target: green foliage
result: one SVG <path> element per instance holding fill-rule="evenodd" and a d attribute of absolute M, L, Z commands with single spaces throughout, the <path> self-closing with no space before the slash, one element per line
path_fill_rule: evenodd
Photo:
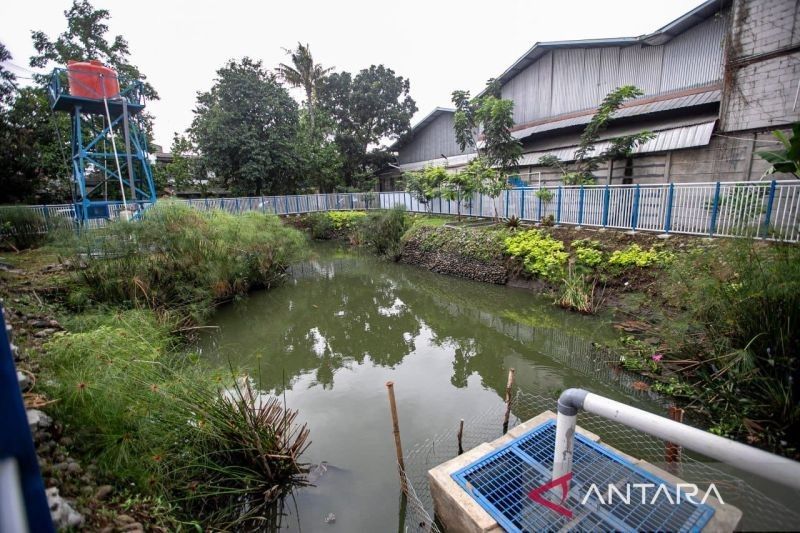
<path fill-rule="evenodd" d="M 198 190 L 204 197 L 207 193 L 211 183 L 208 178 L 203 159 L 197 155 L 197 151 L 190 139 L 185 136 L 175 133 L 170 151 L 173 160 L 163 165 L 157 165 L 153 168 L 154 180 L 159 191 L 163 191 L 168 188 L 175 191 Z"/>
<path fill-rule="evenodd" d="M 581 313 L 588 314 L 594 313 L 599 304 L 595 300 L 595 283 L 588 283 L 583 275 L 572 271 L 569 271 L 562 281 L 563 282 L 562 289 L 556 301 L 557 304 L 564 308 Z"/>
<path fill-rule="evenodd" d="M 670 357 L 694 359 L 693 371 L 683 378 L 696 387 L 697 394 L 718 432 L 785 453 L 791 453 L 800 441 L 800 408 L 797 403 L 800 335 L 800 250 L 794 246 L 764 246 L 754 241 L 722 242 L 718 247 L 701 249 L 679 257 L 671 268 L 673 275 L 665 287 L 673 303 L 687 309 L 690 322 L 671 321 L 664 325 L 671 342 Z"/>
<path fill-rule="evenodd" d="M 414 241 L 418 243 L 421 250 L 428 252 L 442 252 L 456 255 L 466 258 L 485 262 L 498 261 L 502 260 L 504 256 L 504 240 L 508 233 L 504 230 L 493 229 L 487 230 L 459 229 L 442 226 L 438 227 L 420 225 L 412 228 L 404 237 L 404 241 Z"/>
<path fill-rule="evenodd" d="M 256 397 L 249 382 L 205 370 L 196 359 L 174 352 L 168 326 L 160 324 L 151 310 L 134 310 L 117 313 L 106 311 L 84 317 L 76 332 L 56 336 L 44 347 L 49 358 L 47 392 L 60 401 L 53 406 L 57 416 L 70 427 L 81 450 L 97 459 L 101 475 L 134 483 L 140 491 L 178 501 L 187 517 L 202 516 L 208 525 L 229 526 L 252 517 L 241 512 L 252 504 L 256 513 L 264 512 L 263 505 L 273 503 L 294 486 L 305 484 L 305 467 L 297 462 L 306 447 L 307 430 L 294 424 L 295 413 L 283 408 L 275 398 Z"/>
<path fill-rule="evenodd" d="M 523 232 L 505 238 L 505 253 L 521 260 L 526 271 L 550 281 L 555 281 L 564 277 L 569 254 L 565 251 L 563 243 L 538 230 L 531 230 Z"/>
<path fill-rule="evenodd" d="M 198 94 L 195 115 L 190 131 L 192 138 L 211 171 L 238 195 L 263 195 L 288 194 L 296 192 L 303 177 L 300 172 L 297 156 L 294 150 L 299 124 L 298 106 L 286 90 L 278 83 L 276 76 L 263 68 L 261 62 L 245 57 L 239 62 L 231 61 L 217 71 L 217 78 L 210 91 Z"/>
<path fill-rule="evenodd" d="M 335 124 L 334 140 L 342 157 L 342 175 L 345 187 L 351 190 L 368 190 L 372 188 L 375 173 L 387 162 L 391 160 L 391 155 L 384 149 L 370 147 L 378 146 L 386 139 L 397 139 L 409 130 L 411 117 L 417 110 L 416 104 L 409 94 L 410 86 L 409 80 L 401 76 L 397 76 L 393 70 L 382 65 L 374 65 L 363 69 L 354 76 L 348 72 L 332 73 L 324 78 L 318 87 L 319 105 L 332 119 Z"/>
<path fill-rule="evenodd" d="M 575 254 L 575 260 L 576 266 L 580 267 L 586 270 L 590 270 L 594 269 L 602 264 L 604 255 L 600 248 L 599 241 L 592 241 L 588 240 L 583 240 L 573 241 L 571 247 Z"/>
<path fill-rule="evenodd" d="M 540 189 L 536 191 L 535 196 L 541 200 L 545 205 L 554 199 L 554 194 L 552 190 L 548 189 Z"/>
<path fill-rule="evenodd" d="M 329 217 L 327 212 L 316 212 L 308 215 L 305 218 L 304 224 L 307 226 L 311 233 L 312 238 L 319 240 L 325 240 L 332 239 L 334 236 L 333 220 Z"/>
<path fill-rule="evenodd" d="M 367 217 L 367 213 L 362 211 L 331 211 L 326 214 L 331 220 L 334 230 L 338 232 L 345 232 L 349 233 L 357 230 L 362 220 Z"/>
<path fill-rule="evenodd" d="M 423 169 L 418 171 L 411 171 L 403 174 L 403 179 L 405 183 L 405 189 L 409 194 L 419 202 L 427 206 L 432 200 L 440 195 L 442 191 L 441 186 L 448 178 L 448 173 L 444 168 L 440 167 L 427 166 Z"/>
<path fill-rule="evenodd" d="M 390 210 L 372 211 L 366 217 L 361 219 L 359 226 L 360 242 L 380 255 L 392 259 L 398 258 L 402 250 L 402 238 L 411 225 L 405 211 L 401 206 Z"/>
<path fill-rule="evenodd" d="M 521 221 L 519 217 L 515 215 L 511 215 L 505 222 L 505 227 L 509 229 L 514 230 L 518 229 L 521 225 Z"/>
<path fill-rule="evenodd" d="M 637 146 L 650 140 L 656 136 L 652 132 L 646 131 L 634 134 L 610 139 L 610 146 L 599 155 L 592 155 L 595 150 L 595 146 L 602 132 L 606 130 L 613 115 L 622 105 L 626 101 L 644 95 L 643 91 L 633 85 L 626 85 L 618 88 L 608 93 L 588 124 L 581 136 L 578 148 L 575 153 L 575 160 L 571 165 L 561 161 L 558 157 L 550 155 L 543 156 L 539 160 L 539 165 L 556 168 L 562 172 L 562 178 L 567 185 L 591 184 L 595 182 L 594 172 L 599 168 L 599 163 L 617 158 L 630 156 Z"/>
<path fill-rule="evenodd" d="M 479 171 L 473 159 L 464 169 L 457 172 L 446 174 L 441 185 L 441 197 L 447 200 L 455 202 L 458 219 L 461 217 L 462 204 L 466 201 L 472 198 L 474 194 L 480 190 L 480 185 L 483 178 L 482 171 Z"/>
<path fill-rule="evenodd" d="M 79 249 L 88 253 L 83 260 L 87 265 L 78 275 L 94 301 L 148 307 L 164 312 L 175 313 L 184 320 L 199 321 L 210 313 L 215 303 L 243 294 L 255 287 L 269 286 L 279 281 L 285 268 L 305 251 L 305 239 L 299 231 L 283 226 L 276 216 L 252 213 L 236 216 L 219 211 L 203 212 L 175 204 L 161 203 L 148 211 L 141 221 L 112 223 L 105 231 L 87 232 Z"/>
<path fill-rule="evenodd" d="M 26 207 L 1 207 L 0 212 L 0 248 L 9 248 L 20 250 L 39 246 L 47 240 L 46 226 L 44 217 L 37 212 Z"/>
<path fill-rule="evenodd" d="M 621 268 L 638 267 L 663 266 L 669 264 L 674 258 L 674 254 L 667 251 L 659 251 L 654 248 L 648 250 L 644 250 L 637 244 L 633 244 L 621 250 L 616 250 L 612 252 L 608 260 L 608 264 L 612 266 Z"/>
<path fill-rule="evenodd" d="M 279 76 L 291 86 L 303 88 L 306 94 L 306 105 L 309 117 L 310 131 L 312 137 L 315 132 L 315 117 L 318 98 L 317 91 L 323 80 L 333 69 L 323 67 L 314 60 L 308 44 L 304 45 L 298 42 L 297 48 L 293 50 L 285 50 L 291 59 L 291 65 L 281 63 L 277 69 Z"/>
<path fill-rule="evenodd" d="M 765 175 L 771 175 L 777 173 L 785 173 L 792 174 L 795 178 L 800 178 L 800 123 L 795 123 L 792 127 L 792 137 L 788 139 L 783 132 L 775 130 L 772 134 L 782 143 L 782 149 L 777 151 L 763 151 L 757 152 L 757 155 L 772 165 L 765 173 Z"/>

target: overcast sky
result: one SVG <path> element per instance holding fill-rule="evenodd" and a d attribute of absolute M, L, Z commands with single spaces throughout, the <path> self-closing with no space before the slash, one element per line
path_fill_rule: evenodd
<path fill-rule="evenodd" d="M 168 150 L 174 131 L 183 132 L 191 124 L 197 91 L 206 91 L 212 84 L 216 70 L 229 59 L 248 56 L 262 60 L 270 68 L 288 60 L 283 49 L 295 46 L 298 41 L 309 43 L 316 61 L 351 73 L 380 62 L 411 81 L 411 94 L 419 107 L 415 122 L 436 106 L 450 106 L 450 93 L 455 89 L 481 90 L 488 78 L 499 75 L 537 41 L 545 41 L 642 35 L 654 31 L 703 2 L 699 0 L 501 0 L 485 1 L 448 0 L 358 1 L 267 1 L 149 0 L 129 1 L 95 0 L 93 5 L 111 10 L 110 35 L 122 34 L 129 42 L 132 62 L 139 67 L 160 94 L 161 100 L 147 104 L 155 119 L 155 140 Z M 14 55 L 13 64 L 26 68 L 33 51 L 30 30 L 42 30 L 52 38 L 67 28 L 63 13 L 72 0 L 4 0 L 0 5 L 0 39 Z M 9 66 L 17 75 L 30 76 L 28 71 Z"/>

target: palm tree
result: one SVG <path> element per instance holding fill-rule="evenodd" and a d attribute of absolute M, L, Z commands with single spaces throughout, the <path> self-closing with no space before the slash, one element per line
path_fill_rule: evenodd
<path fill-rule="evenodd" d="M 324 68 L 314 61 L 308 44 L 304 45 L 298 42 L 296 50 L 285 50 L 291 58 L 292 66 L 282 63 L 278 67 L 278 72 L 282 79 L 293 87 L 301 87 L 305 90 L 306 94 L 311 130 L 314 131 L 314 110 L 317 99 L 317 88 L 320 82 L 333 68 Z"/>

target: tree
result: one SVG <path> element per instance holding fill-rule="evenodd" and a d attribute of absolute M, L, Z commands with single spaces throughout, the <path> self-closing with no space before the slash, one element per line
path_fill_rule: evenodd
<path fill-rule="evenodd" d="M 786 173 L 791 174 L 796 178 L 800 178 L 800 123 L 795 123 L 792 127 L 792 137 L 788 139 L 783 132 L 777 130 L 772 133 L 782 145 L 782 149 L 777 151 L 763 151 L 757 152 L 757 155 L 771 164 L 770 168 L 765 172 L 765 176 L 777 173 Z"/>
<path fill-rule="evenodd" d="M 411 196 L 430 209 L 430 202 L 441 194 L 441 185 L 448 179 L 448 173 L 444 168 L 440 167 L 427 166 L 423 169 L 418 171 L 412 171 L 404 173 L 405 189 Z"/>
<path fill-rule="evenodd" d="M 498 83 L 494 80 L 490 80 L 485 91 L 475 98 L 471 98 L 469 91 L 456 90 L 452 94 L 452 100 L 456 107 L 454 118 L 455 136 L 461 150 L 474 149 L 477 155 L 470 172 L 482 191 L 491 197 L 496 218 L 498 218 L 498 208 L 496 200 L 507 185 L 507 173 L 517 166 L 522 153 L 521 144 L 510 134 L 513 126 L 513 101 L 501 98 Z"/>
<path fill-rule="evenodd" d="M 315 126 L 315 110 L 317 102 L 317 90 L 324 77 L 331 72 L 333 68 L 323 68 L 320 64 L 315 63 L 308 44 L 304 45 L 298 42 L 296 50 L 285 50 L 291 58 L 292 66 L 281 63 L 277 70 L 282 79 L 293 87 L 301 87 L 305 90 L 310 130 L 313 136 Z"/>
<path fill-rule="evenodd" d="M 50 40 L 43 31 L 33 31 L 32 36 L 34 47 L 38 54 L 30 58 L 30 67 L 45 68 L 52 62 L 64 68 L 69 60 L 84 61 L 92 59 L 100 60 L 117 71 L 124 84 L 124 79 L 144 81 L 144 95 L 151 100 L 159 98 L 157 92 L 146 80 L 146 76 L 134 65 L 129 62 L 130 51 L 128 43 L 123 36 L 117 35 L 110 41 L 105 38 L 109 28 L 107 22 L 111 17 L 107 9 L 95 9 L 88 0 L 73 0 L 72 7 L 64 12 L 67 22 L 67 30 L 63 32 L 54 40 Z"/>
<path fill-rule="evenodd" d="M 571 166 L 563 162 L 555 156 L 549 155 L 541 157 L 538 161 L 540 165 L 556 168 L 562 172 L 564 183 L 568 185 L 587 184 L 594 183 L 595 179 L 594 173 L 599 167 L 599 163 L 622 157 L 629 157 L 636 147 L 654 138 L 655 134 L 648 131 L 610 139 L 610 146 L 597 156 L 592 155 L 595 149 L 595 145 L 601 133 L 606 130 L 613 115 L 622 105 L 625 101 L 644 95 L 643 91 L 633 85 L 627 85 L 613 90 L 606 96 L 582 134 L 580 139 L 579 146 L 575 153 L 575 161 Z"/>
<path fill-rule="evenodd" d="M 170 150 L 171 161 L 162 165 L 157 165 L 154 169 L 154 180 L 160 193 L 169 187 L 176 191 L 197 190 L 204 196 L 208 193 L 210 184 L 203 160 L 197 154 L 196 148 L 188 137 L 175 133 Z"/>
<path fill-rule="evenodd" d="M 303 186 L 325 193 L 334 192 L 341 183 L 343 161 L 337 145 L 333 140 L 333 123 L 324 111 L 318 111 L 312 131 L 309 111 L 300 113 L 300 123 L 295 150 L 304 179 Z"/>
<path fill-rule="evenodd" d="M 263 69 L 261 62 L 245 57 L 239 62 L 231 61 L 217 71 L 217 77 L 210 91 L 199 94 L 190 134 L 211 171 L 238 194 L 284 194 L 296 192 L 298 184 L 298 161 L 294 150 L 298 129 L 298 105 L 278 82 L 275 75 Z"/>
<path fill-rule="evenodd" d="M 457 210 L 457 215 L 460 220 L 461 214 L 462 203 L 466 200 L 472 198 L 475 192 L 478 192 L 481 188 L 480 178 L 474 170 L 472 162 L 459 172 L 452 173 L 448 173 L 442 184 L 442 198 L 451 201 L 455 201 Z"/>
<path fill-rule="evenodd" d="M 16 89 L 16 78 L 14 74 L 2 66 L 4 62 L 12 60 L 12 56 L 4 44 L 0 41 L 0 111 L 11 102 L 13 94 Z"/>
<path fill-rule="evenodd" d="M 335 73 L 324 78 L 319 90 L 319 103 L 336 123 L 335 141 L 343 158 L 343 176 L 346 187 L 358 189 L 368 189 L 374 185 L 374 173 L 392 158 L 385 149 L 377 147 L 382 141 L 396 139 L 409 130 L 411 118 L 417 109 L 415 102 L 409 95 L 409 81 L 383 65 L 373 66 L 363 69 L 354 78 L 349 72 Z"/>

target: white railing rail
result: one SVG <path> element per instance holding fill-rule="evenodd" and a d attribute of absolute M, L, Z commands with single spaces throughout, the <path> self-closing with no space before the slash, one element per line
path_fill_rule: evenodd
<path fill-rule="evenodd" d="M 524 221 L 653 232 L 735 237 L 747 237 L 796 242 L 800 239 L 800 180 L 789 181 L 683 183 L 616 185 L 550 186 L 538 188 L 508 189 L 495 198 L 477 194 L 460 202 L 460 212 L 465 217 L 517 217 Z M 438 197 L 424 203 L 407 192 L 365 192 L 177 200 L 171 201 L 204 210 L 219 209 L 233 213 L 242 213 L 250 211 L 287 215 L 322 211 L 384 209 L 400 206 L 411 212 L 456 215 L 459 211 L 458 202 Z M 56 219 L 73 219 L 74 211 L 72 204 L 28 206 L 42 215 L 41 232 L 48 232 Z M 89 221 L 88 227 L 105 225 L 105 219 Z M 118 214 L 119 209 L 112 205 L 110 209 L 112 218 Z"/>

